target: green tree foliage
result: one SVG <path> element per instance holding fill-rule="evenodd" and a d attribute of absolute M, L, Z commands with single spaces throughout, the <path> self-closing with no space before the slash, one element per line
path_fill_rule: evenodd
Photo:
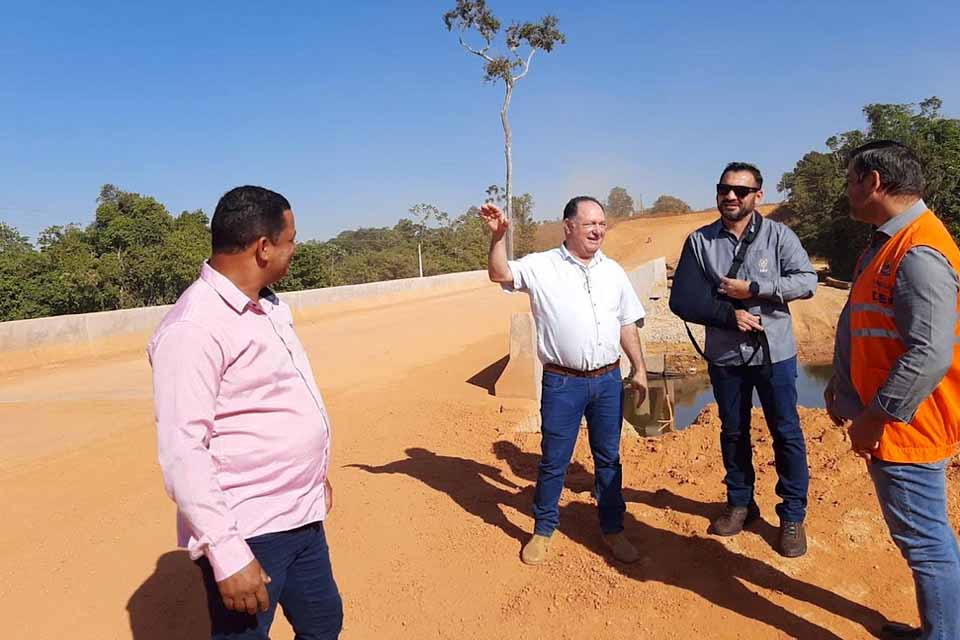
<path fill-rule="evenodd" d="M 777 189 L 787 194 L 786 204 L 794 212 L 788 221 L 809 252 L 826 258 L 834 274 L 841 278 L 850 278 L 860 252 L 870 233 L 868 226 L 851 221 L 845 191 L 845 172 L 849 152 L 863 143 L 878 139 L 893 139 L 908 145 L 918 154 L 923 166 L 926 185 L 925 201 L 935 211 L 956 238 L 960 232 L 960 120 L 940 116 L 941 101 L 934 96 L 917 104 L 871 104 L 864 107 L 863 112 L 867 122 L 866 130 L 853 130 L 830 137 L 826 142 L 828 152 L 810 151 L 799 160 L 793 170 L 784 174 Z"/>
<path fill-rule="evenodd" d="M 38 235 L 36 249 L 21 235 L 6 225 L 0 225 L 0 321 L 170 303 L 197 277 L 200 265 L 209 253 L 210 241 L 207 218 L 202 211 L 184 212 L 175 218 L 155 199 L 106 185 L 101 189 L 93 222 L 85 229 L 75 225 L 48 227 Z"/>
<path fill-rule="evenodd" d="M 607 215 L 613 217 L 629 217 L 634 215 L 635 208 L 635 204 L 633 199 L 625 188 L 617 186 L 611 189 L 608 195 L 605 207 Z"/>
<path fill-rule="evenodd" d="M 691 209 L 689 205 L 681 199 L 668 195 L 661 195 L 646 212 L 650 214 L 680 214 L 689 212 Z"/>
<path fill-rule="evenodd" d="M 35 246 L 16 229 L 0 221 L 0 321 L 171 303 L 198 277 L 200 266 L 210 253 L 209 220 L 202 210 L 185 211 L 175 218 L 157 200 L 107 185 L 101 191 L 93 221 L 87 228 L 71 225 L 49 227 L 40 233 Z M 394 227 L 347 230 L 327 242 L 309 241 L 298 244 L 288 275 L 274 287 L 279 291 L 302 290 L 418 276 L 417 244 L 421 242 L 425 275 L 485 269 L 490 233 L 473 208 L 454 219 L 431 204 L 414 205 L 410 217 L 401 218 Z M 533 197 L 528 193 L 513 202 L 523 221 L 532 222 Z M 527 243 L 525 232 L 520 232 L 521 243 Z"/>
<path fill-rule="evenodd" d="M 42 270 L 40 256 L 27 239 L 14 228 L 0 221 L 0 320 L 21 319 L 48 314 L 47 307 L 39 300 L 35 300 L 28 290 L 29 285 Z"/>

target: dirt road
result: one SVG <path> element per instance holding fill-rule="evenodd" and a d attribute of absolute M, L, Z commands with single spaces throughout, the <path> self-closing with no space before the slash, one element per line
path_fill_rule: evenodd
<path fill-rule="evenodd" d="M 602 553 L 590 491 L 592 466 L 582 438 L 562 498 L 562 520 L 551 563 L 534 569 L 519 563 L 520 546 L 531 528 L 530 506 L 539 447 L 536 434 L 518 434 L 491 391 L 497 370 L 488 368 L 506 355 L 509 312 L 527 308 L 525 296 L 508 296 L 491 286 L 437 297 L 418 295 L 378 308 L 334 305 L 301 319 L 299 327 L 333 419 L 335 508 L 328 523 L 334 566 L 347 608 L 343 639 L 423 638 L 868 638 L 884 618 L 916 621 L 912 582 L 900 556 L 888 540 L 863 466 L 819 410 L 803 411 L 812 469 L 809 555 L 797 560 L 783 560 L 773 550 L 775 494 L 769 439 L 758 416 L 755 434 L 763 525 L 734 539 L 713 538 L 704 532 L 723 499 L 716 416 L 708 410 L 699 425 L 681 434 L 623 444 L 628 534 L 642 550 L 644 559 L 632 566 L 618 565 Z M 174 507 L 163 491 L 156 460 L 148 366 L 140 352 L 79 362 L 0 377 L 0 415 L 5 445 L 0 451 L 0 480 L 8 524 L 0 530 L 0 598 L 8 623 L 4 638 L 100 640 L 200 640 L 207 633 L 198 573 L 182 551 L 175 550 Z M 694 217 L 621 224 L 609 238 L 611 255 L 643 243 L 625 262 L 668 253 L 699 220 Z M 831 294 L 807 303 L 809 316 L 830 324 L 843 298 Z M 273 638 L 290 640 L 292 632 L 279 615 Z M 815 327 L 808 331 L 813 342 L 830 341 Z"/>

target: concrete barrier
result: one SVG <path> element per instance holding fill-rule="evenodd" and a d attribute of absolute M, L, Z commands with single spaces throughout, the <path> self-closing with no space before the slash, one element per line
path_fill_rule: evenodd
<path fill-rule="evenodd" d="M 667 271 L 665 258 L 660 257 L 643 264 L 627 273 L 628 278 L 643 303 L 651 299 L 658 299 L 667 296 Z"/>
<path fill-rule="evenodd" d="M 0 372 L 7 372 L 77 359 L 88 358 L 144 349 L 147 339 L 172 305 L 165 305 L 92 313 L 49 317 L 0 323 L 0 351 L 4 356 L 0 361 Z M 491 286 L 486 271 L 473 271 L 426 277 L 281 293 L 279 297 L 290 306 L 296 315 L 302 316 L 313 308 L 327 304 L 351 301 L 374 301 L 380 305 L 385 297 L 395 296 L 400 297 L 416 293 L 440 293 Z"/>
<path fill-rule="evenodd" d="M 495 385 L 495 393 L 498 398 L 516 398 L 534 400 L 539 405 L 541 393 L 542 364 L 538 356 L 536 328 L 532 313 L 520 312 L 512 315 L 510 328 L 509 355 L 509 362 Z"/>
<path fill-rule="evenodd" d="M 278 296 L 295 311 L 307 309 L 320 305 L 382 297 L 388 295 L 406 294 L 418 292 L 439 292 L 492 286 L 486 270 L 437 275 L 421 278 L 411 278 L 308 290 L 282 293 Z"/>

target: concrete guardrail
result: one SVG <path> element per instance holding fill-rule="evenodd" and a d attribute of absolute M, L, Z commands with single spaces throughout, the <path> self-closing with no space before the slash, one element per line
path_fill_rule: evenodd
<path fill-rule="evenodd" d="M 146 340 L 172 305 L 159 306 L 11 321 L 0 323 L 0 352 L 6 356 L 0 360 L 0 373 L 80 358 L 86 358 L 144 348 Z M 423 292 L 436 293 L 491 286 L 485 270 L 317 289 L 281 293 L 279 297 L 290 306 L 296 315 L 322 305 L 350 301 L 358 301 Z"/>

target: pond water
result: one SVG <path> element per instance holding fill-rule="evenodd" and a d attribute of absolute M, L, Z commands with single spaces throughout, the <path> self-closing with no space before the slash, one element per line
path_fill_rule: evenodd
<path fill-rule="evenodd" d="M 715 401 L 708 375 L 701 375 L 687 378 L 671 379 L 651 377 L 648 400 L 638 413 L 629 410 L 629 403 L 625 403 L 625 418 L 643 434 L 656 435 L 665 431 L 685 429 L 693 422 L 705 406 Z M 832 372 L 832 365 L 801 365 L 798 370 L 797 386 L 798 396 L 798 405 L 813 408 L 824 408 L 823 392 Z M 753 401 L 754 407 L 761 407 L 755 391 Z"/>

